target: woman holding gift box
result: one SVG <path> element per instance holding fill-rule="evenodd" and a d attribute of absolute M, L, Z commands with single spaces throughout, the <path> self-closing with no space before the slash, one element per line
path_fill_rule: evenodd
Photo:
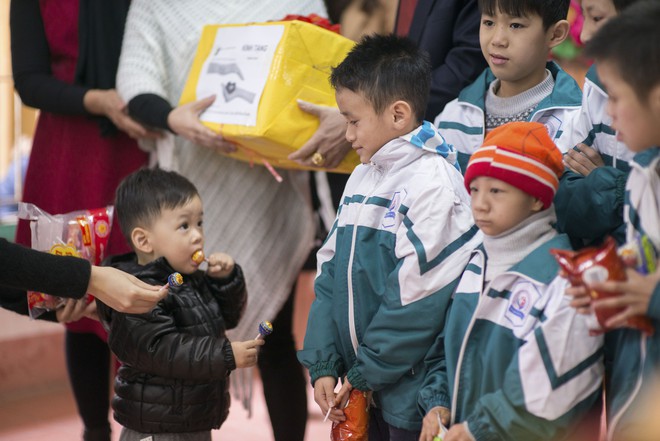
<path fill-rule="evenodd" d="M 278 185 L 265 167 L 254 167 L 217 153 L 231 151 L 233 147 L 199 121 L 199 114 L 214 101 L 213 97 L 177 107 L 203 26 L 209 24 L 246 23 L 281 19 L 288 14 L 325 14 L 322 0 L 286 0 L 279 2 L 266 2 L 255 0 L 235 0 L 220 2 L 201 0 L 182 2 L 175 0 L 133 0 L 128 16 L 117 80 L 118 93 L 129 103 L 129 113 L 144 123 L 169 132 L 157 142 L 142 142 L 143 147 L 158 151 L 159 166 L 180 172 L 194 183 L 205 203 L 204 214 L 208 224 L 206 243 L 209 249 L 224 249 L 242 263 L 250 295 L 243 319 L 229 337 L 236 339 L 253 338 L 254 324 L 266 319 L 273 322 L 274 331 L 260 352 L 259 367 L 276 441 L 303 440 L 307 416 L 306 383 L 302 368 L 297 361 L 291 327 L 294 282 L 313 244 L 314 227 L 306 172 L 280 171 L 285 180 Z"/>

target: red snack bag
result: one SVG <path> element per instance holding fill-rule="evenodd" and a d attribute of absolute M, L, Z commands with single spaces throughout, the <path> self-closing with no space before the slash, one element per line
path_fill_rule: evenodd
<path fill-rule="evenodd" d="M 92 210 L 80 210 L 64 214 L 52 215 L 42 210 L 34 204 L 20 203 L 18 217 L 30 221 L 32 235 L 31 240 L 33 249 L 57 255 L 71 256 L 83 258 L 97 265 L 105 258 L 107 243 L 108 243 L 114 208 L 110 206 Z M 56 309 L 64 303 L 64 299 L 44 293 L 28 291 L 28 305 L 31 317 L 36 318 L 44 312 Z M 85 297 L 88 303 L 94 300 L 89 294 Z"/>
<path fill-rule="evenodd" d="M 346 420 L 342 422 L 334 422 L 331 431 L 331 441 L 368 441 L 368 427 L 369 419 L 367 394 L 356 389 L 352 389 L 350 393 L 348 402 L 344 410 Z"/>
<path fill-rule="evenodd" d="M 554 256 L 562 269 L 565 276 L 573 286 L 585 286 L 589 291 L 591 299 L 598 299 L 618 296 L 622 293 L 613 293 L 594 290 L 589 288 L 588 283 L 608 281 L 623 281 L 627 279 L 623 262 L 617 252 L 616 241 L 609 236 L 601 247 L 590 247 L 577 251 L 551 249 L 550 253 Z M 628 319 L 628 325 L 641 331 L 648 335 L 653 335 L 654 329 L 649 319 L 643 316 L 638 316 Z M 595 315 L 602 331 L 607 331 L 605 324 L 609 318 L 621 312 L 624 308 L 601 308 L 595 310 Z"/>

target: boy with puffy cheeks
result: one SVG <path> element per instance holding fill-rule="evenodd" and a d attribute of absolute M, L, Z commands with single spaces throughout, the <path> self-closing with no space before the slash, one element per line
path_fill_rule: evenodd
<path fill-rule="evenodd" d="M 484 235 L 483 245 L 474 250 L 455 291 L 444 330 L 427 358 L 428 372 L 417 402 L 425 415 L 421 441 L 431 441 L 439 431 L 439 420 L 450 427 L 444 441 L 512 439 L 521 440 L 562 439 L 599 398 L 602 372 L 602 336 L 589 336 L 586 319 L 569 306 L 570 299 L 563 295 L 568 283 L 558 275 L 558 265 L 549 253 L 550 248 L 571 248 L 567 236 L 558 234 L 553 227 L 556 220 L 552 202 L 563 170 L 562 155 L 551 139 L 544 125 L 534 122 L 513 122 L 498 127 L 487 136 L 483 145 L 472 155 L 465 173 L 465 184 L 471 195 L 473 218 Z"/>
<path fill-rule="evenodd" d="M 184 275 L 181 286 L 170 286 L 168 296 L 159 302 L 151 312 L 139 315 L 118 313 L 97 300 L 100 318 L 108 330 L 108 344 L 122 364 L 115 379 L 115 396 L 112 402 L 115 419 L 123 426 L 120 441 L 135 441 L 154 438 L 172 440 L 211 441 L 211 429 L 219 428 L 227 416 L 229 407 L 228 376 L 236 368 L 255 366 L 257 359 L 257 350 L 264 340 L 230 342 L 224 332 L 236 326 L 244 310 L 247 296 L 242 270 L 229 255 L 222 253 L 209 254 L 207 271 L 202 271 L 192 256 L 203 249 L 204 241 L 202 201 L 194 185 L 180 174 L 156 169 L 142 169 L 126 177 L 116 191 L 115 207 L 122 231 L 135 252 L 110 258 L 106 263 L 153 284 L 166 284 L 171 273 L 178 272 Z"/>

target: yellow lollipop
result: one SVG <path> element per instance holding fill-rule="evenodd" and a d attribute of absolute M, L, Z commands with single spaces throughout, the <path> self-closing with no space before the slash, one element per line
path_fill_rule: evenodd
<path fill-rule="evenodd" d="M 198 265 L 199 265 L 205 260 L 205 256 L 203 250 L 200 249 L 200 250 L 195 251 L 191 257 L 192 260 Z"/>

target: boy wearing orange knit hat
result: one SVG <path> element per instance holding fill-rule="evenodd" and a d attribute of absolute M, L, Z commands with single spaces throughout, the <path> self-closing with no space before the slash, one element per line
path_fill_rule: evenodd
<path fill-rule="evenodd" d="M 556 219 L 552 202 L 563 170 L 562 155 L 549 136 L 544 124 L 532 122 L 514 122 L 499 127 L 490 132 L 482 146 L 472 155 L 465 173 L 465 184 L 471 195 L 473 217 L 484 234 L 484 244 L 474 251 L 458 285 L 445 327 L 427 361 L 431 367 L 419 395 L 418 403 L 425 415 L 421 441 L 431 441 L 439 431 L 439 419 L 450 428 L 444 441 L 512 439 L 565 439 L 598 400 L 602 374 L 602 336 L 590 336 L 585 317 L 575 312 L 564 293 L 568 283 L 558 275 L 558 266 L 548 251 L 552 248 L 570 248 L 569 239 L 553 230 Z"/>

